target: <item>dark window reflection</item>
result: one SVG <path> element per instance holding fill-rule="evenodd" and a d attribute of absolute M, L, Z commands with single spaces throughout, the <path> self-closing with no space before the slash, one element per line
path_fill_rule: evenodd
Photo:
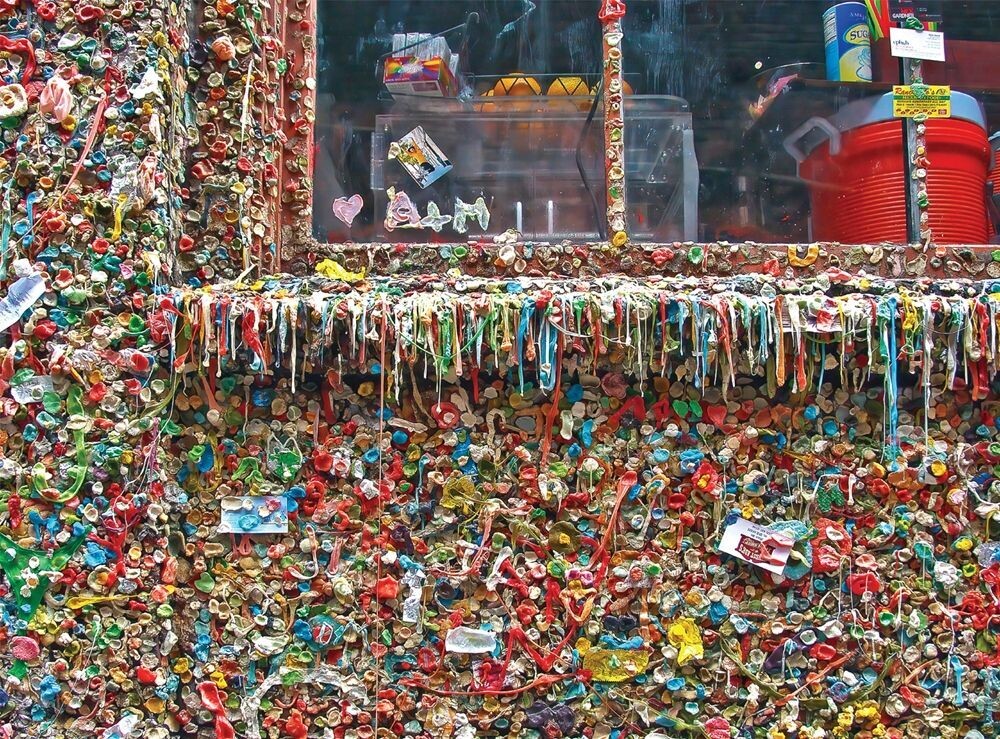
<path fill-rule="evenodd" d="M 319 0 L 319 54 L 314 232 L 319 239 L 451 241 L 467 238 L 451 229 L 385 232 L 386 189 L 404 189 L 422 216 L 431 202 L 450 215 L 457 197 L 468 203 L 483 195 L 493 215 L 489 234 L 516 226 L 529 238 L 598 238 L 604 205 L 600 108 L 591 127 L 585 125 L 601 69 L 601 33 L 594 0 Z M 878 223 L 905 223 L 902 122 L 882 114 L 881 100 L 900 79 L 900 62 L 889 54 L 885 40 L 871 43 L 872 82 L 845 83 L 827 80 L 823 12 L 836 3 L 826 0 L 629 0 L 625 27 L 625 80 L 635 97 L 627 139 L 631 165 L 629 174 L 630 230 L 639 240 L 714 239 L 806 242 L 816 237 L 874 235 L 813 211 L 855 207 L 851 192 L 871 188 L 870 205 Z M 988 136 L 1000 128 L 1000 0 L 948 0 L 942 4 L 949 61 L 925 66 L 926 82 L 951 85 L 971 98 L 973 126 Z M 450 51 L 459 56 L 457 99 L 408 99 L 388 94 L 382 82 L 382 61 L 392 50 L 394 33 L 437 33 L 469 22 L 446 36 Z M 394 161 L 371 160 L 406 133 L 421 124 L 454 164 L 454 170 L 423 189 Z M 801 132 L 816 119 L 829 121 L 849 150 L 865 126 L 878 125 L 891 133 L 891 145 L 865 161 L 870 171 L 848 171 L 821 124 Z M 964 192 L 984 191 L 980 206 L 964 215 L 986 221 L 983 240 L 991 238 L 1000 212 L 988 201 L 983 172 L 962 172 L 975 181 Z M 351 229 L 332 215 L 334 200 L 360 194 L 364 204 Z M 936 145 L 939 162 L 949 160 L 947 136 Z M 887 226 L 885 241 L 906 238 Z M 936 208 L 957 207 L 941 196 Z"/>

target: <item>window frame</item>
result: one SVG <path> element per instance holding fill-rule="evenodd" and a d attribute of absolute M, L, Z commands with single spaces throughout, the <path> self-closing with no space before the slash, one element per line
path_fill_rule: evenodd
<path fill-rule="evenodd" d="M 268 8 L 289 68 L 280 77 L 277 111 L 281 143 L 278 162 L 278 179 L 273 198 L 275 215 L 275 249 L 261 255 L 263 271 L 309 274 L 322 257 L 367 253 L 369 265 L 373 263 L 372 252 L 398 250 L 392 242 L 319 242 L 312 234 L 314 195 L 314 165 L 318 14 L 318 0 L 277 0 Z M 755 250 L 787 256 L 790 266 L 807 267 L 816 262 L 816 252 L 833 257 L 832 267 L 838 266 L 842 259 L 849 263 L 848 254 L 860 248 L 903 249 L 918 247 L 924 252 L 935 246 L 932 238 L 920 238 L 919 223 L 925 207 L 920 204 L 920 190 L 913 178 L 914 158 L 907 153 L 903 160 L 909 183 L 906 203 L 909 244 L 849 245 L 827 242 L 801 242 L 774 244 L 752 244 Z M 602 27 L 603 72 L 606 91 L 622 81 L 622 66 L 611 63 L 612 34 L 621 34 L 621 20 L 627 12 L 627 0 L 602 0 L 599 16 Z M 617 250 L 630 245 L 651 253 L 679 245 L 630 242 L 624 229 L 615 229 L 615 211 L 625 207 L 624 186 L 620 200 L 608 198 L 606 220 L 606 242 L 574 242 L 570 248 Z M 624 145 L 614 143 L 612 130 L 623 125 L 623 107 L 615 95 L 604 95 L 604 137 L 606 152 L 613 149 L 624 159 Z M 935 250 L 943 270 L 945 256 L 964 249 L 971 252 L 999 248 L 988 244 L 939 245 Z M 406 252 L 437 251 L 445 247 L 469 246 L 467 241 L 450 244 L 423 242 L 405 243 Z M 906 153 L 922 144 L 911 119 L 907 119 Z M 921 62 L 912 59 L 905 65 L 906 79 L 920 80 Z M 606 157 L 605 174 L 606 192 L 615 182 Z M 707 252 L 711 242 L 684 242 L 685 246 L 702 248 Z M 734 271 L 749 271 L 739 259 L 728 267 Z M 628 43 L 627 35 L 620 35 L 622 46 Z"/>
<path fill-rule="evenodd" d="M 287 66 L 286 73 L 279 75 L 278 103 L 276 111 L 279 125 L 279 150 L 277 183 L 273 195 L 276 213 L 273 252 L 261 256 L 270 258 L 270 264 L 261 264 L 265 272 L 287 271 L 305 256 L 315 252 L 319 245 L 311 235 L 314 163 L 312 153 L 315 141 L 316 77 L 317 61 L 317 0 L 277 0 L 270 4 L 271 27 L 276 29 Z"/>

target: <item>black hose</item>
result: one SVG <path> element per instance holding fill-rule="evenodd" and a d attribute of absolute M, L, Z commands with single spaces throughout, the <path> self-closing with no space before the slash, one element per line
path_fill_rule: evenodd
<path fill-rule="evenodd" d="M 603 95 L 603 77 L 595 87 L 593 101 L 579 138 L 575 153 L 576 164 L 583 184 L 589 196 L 591 201 L 598 233 L 601 240 L 606 239 L 605 226 L 605 220 L 602 214 L 596 198 L 587 177 L 582 160 L 582 152 L 583 144 L 588 135 L 599 104 Z M 603 140 L 601 148 L 603 149 Z"/>

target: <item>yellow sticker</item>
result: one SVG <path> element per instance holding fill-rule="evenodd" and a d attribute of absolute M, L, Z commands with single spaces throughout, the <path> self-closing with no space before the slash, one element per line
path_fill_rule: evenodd
<path fill-rule="evenodd" d="M 639 650 L 592 648 L 583 656 L 583 668 L 592 673 L 592 679 L 601 682 L 621 682 L 632 679 L 644 672 L 648 664 L 650 655 L 649 651 Z"/>
<path fill-rule="evenodd" d="M 893 116 L 899 118 L 912 118 L 918 116 L 924 116 L 928 118 L 951 118 L 951 91 L 950 86 L 927 85 L 898 85 L 893 87 Z"/>

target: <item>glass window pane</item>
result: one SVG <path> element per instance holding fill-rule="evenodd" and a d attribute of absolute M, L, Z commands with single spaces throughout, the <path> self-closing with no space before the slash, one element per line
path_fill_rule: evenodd
<path fill-rule="evenodd" d="M 601 75 L 601 38 L 597 0 L 486 0 L 390 1 L 320 0 L 315 207 L 314 229 L 317 238 L 331 240 L 348 238 L 405 241 L 459 240 L 516 229 L 529 238 L 600 238 L 605 212 L 602 112 L 589 92 Z M 350 229 L 333 213 L 333 201 L 360 193 L 364 204 Z M 420 224 L 386 222 L 386 215 L 399 216 L 404 197 L 427 226 L 403 228 Z M 419 34 L 436 34 L 451 29 L 440 39 L 414 47 Z M 437 212 L 445 222 L 438 225 L 427 215 Z M 390 208 L 389 191 L 396 191 L 396 207 Z M 401 157 L 387 158 L 402 146 Z M 342 203 L 340 213 L 353 211 Z"/>
<path fill-rule="evenodd" d="M 319 0 L 319 47 L 314 233 L 320 240 L 453 241 L 516 230 L 533 240 L 592 239 L 606 237 L 602 104 L 594 93 L 602 78 L 599 0 Z M 907 141 L 903 119 L 894 116 L 892 86 L 900 81 L 900 61 L 892 56 L 863 3 L 835 3 L 828 0 L 628 0 L 624 47 L 628 223 L 634 241 L 715 240 L 781 242 L 837 241 L 851 243 L 907 241 Z M 924 76 L 929 83 L 937 77 L 970 97 L 956 97 L 956 117 L 993 133 L 990 87 L 997 85 L 996 20 L 1000 0 L 945 2 L 949 60 Z M 984 172 L 954 172 L 962 198 L 935 195 L 935 179 L 949 180 L 931 164 L 928 217 L 974 222 L 970 229 L 936 228 L 942 240 L 963 241 L 991 230 L 985 193 L 971 209 L 956 203 L 985 190 Z M 929 121 L 928 147 L 946 163 L 961 144 L 937 143 L 937 130 L 958 125 Z M 829 65 L 826 32 L 836 41 Z"/>

